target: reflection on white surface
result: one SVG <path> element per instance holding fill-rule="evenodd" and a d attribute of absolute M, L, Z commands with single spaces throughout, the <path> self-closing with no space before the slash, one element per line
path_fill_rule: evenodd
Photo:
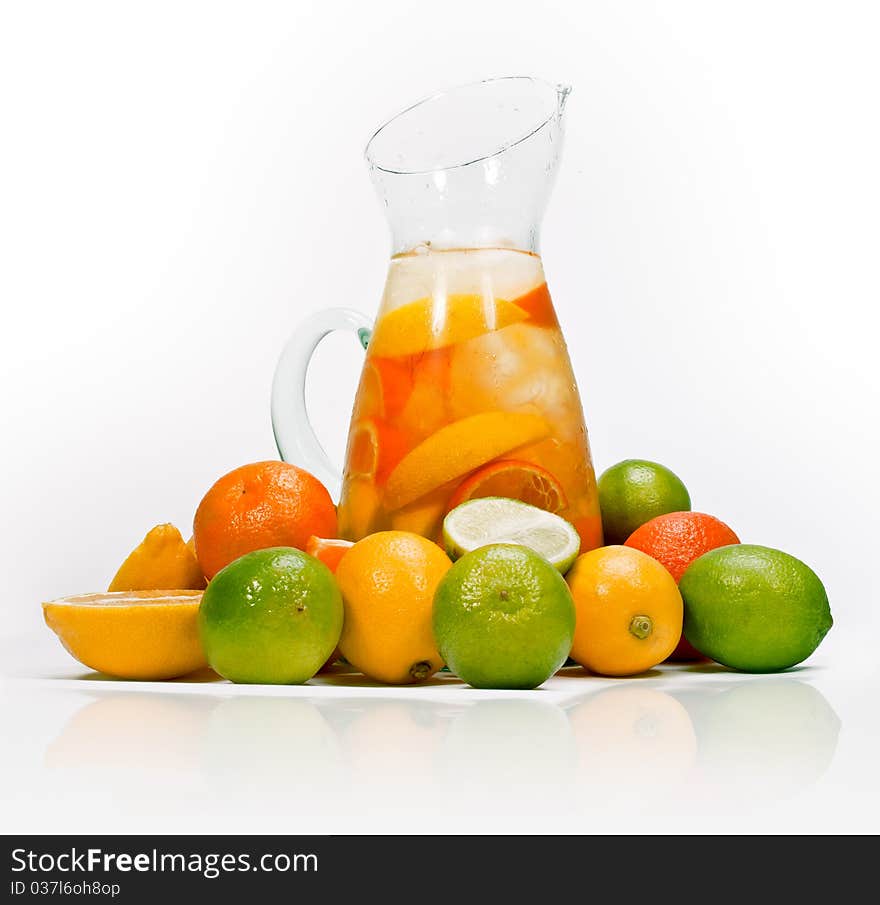
<path fill-rule="evenodd" d="M 837 715 L 824 696 L 813 685 L 784 676 L 774 676 L 755 682 L 738 683 L 712 698 L 704 708 L 694 708 L 693 717 L 698 736 L 698 761 L 701 781 L 709 788 L 717 788 L 747 808 L 751 798 L 785 798 L 817 781 L 828 768 L 835 754 L 841 724 Z"/>
<path fill-rule="evenodd" d="M 130 694 L 95 692 L 69 719 L 60 734 L 46 746 L 43 763 L 48 768 L 167 769 L 190 769 L 198 763 L 199 752 L 211 703 L 209 699 L 194 695 L 161 696 L 135 692 Z"/>
<path fill-rule="evenodd" d="M 812 786 L 833 763 L 841 722 L 824 695 L 811 683 L 792 676 L 718 678 L 675 674 L 677 681 L 631 680 L 610 684 L 571 679 L 572 694 L 558 697 L 497 696 L 453 702 L 412 696 L 367 696 L 337 687 L 331 696 L 305 689 L 298 695 L 155 693 L 91 685 L 82 702 L 45 741 L 37 759 L 45 777 L 77 798 L 76 788 L 100 808 L 88 787 L 98 782 L 111 793 L 103 806 L 116 815 L 199 817 L 229 831 L 243 820 L 257 820 L 254 828 L 327 831 L 321 821 L 351 819 L 368 832 L 371 819 L 384 831 L 429 832 L 449 817 L 461 831 L 474 830 L 485 817 L 526 819 L 521 831 L 552 831 L 560 814 L 583 817 L 585 830 L 592 814 L 638 815 L 711 809 L 729 814 L 787 798 Z M 57 693 L 48 692 L 35 705 L 57 700 Z"/>

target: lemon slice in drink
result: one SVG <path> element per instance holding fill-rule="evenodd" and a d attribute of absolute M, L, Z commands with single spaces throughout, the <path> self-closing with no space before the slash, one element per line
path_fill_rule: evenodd
<path fill-rule="evenodd" d="M 443 540 L 448 553 L 453 560 L 488 544 L 507 543 L 528 547 L 542 556 L 563 574 L 568 570 L 578 555 L 580 547 L 580 538 L 574 527 L 561 517 L 518 500 L 498 497 L 487 497 L 466 501 L 448 513 L 443 522 Z"/>

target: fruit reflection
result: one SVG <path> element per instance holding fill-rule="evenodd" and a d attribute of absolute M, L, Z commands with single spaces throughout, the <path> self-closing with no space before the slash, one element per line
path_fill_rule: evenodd
<path fill-rule="evenodd" d="M 714 698 L 695 720 L 699 749 L 698 761 L 703 782 L 724 797 L 748 807 L 756 803 L 783 799 L 812 784 L 827 770 L 835 754 L 841 723 L 833 708 L 822 694 L 811 684 L 785 677 L 739 682 Z"/>
<path fill-rule="evenodd" d="M 319 707 L 310 700 L 283 696 L 248 696 L 229 697 L 212 711 L 202 739 L 202 758 L 203 772 L 216 789 L 220 799 L 241 812 L 277 814 L 291 808 L 299 812 L 314 807 L 319 814 L 330 790 L 338 790 L 344 781 L 338 744 Z"/>
<path fill-rule="evenodd" d="M 576 770 L 576 753 L 570 725 L 563 710 L 554 704 L 533 700 L 510 699 L 477 701 L 468 706 L 453 722 L 444 741 L 438 761 L 437 777 L 445 787 L 447 807 L 461 808 L 465 813 L 539 813 L 556 814 L 568 806 L 570 793 Z"/>
<path fill-rule="evenodd" d="M 613 687 L 590 695 L 573 706 L 568 713 L 578 753 L 579 778 L 593 784 L 618 786 L 621 794 L 631 793 L 635 797 L 666 792 L 684 782 L 696 762 L 697 742 L 691 720 L 685 707 L 672 696 L 660 690 L 631 685 Z"/>
<path fill-rule="evenodd" d="M 209 695 L 180 694 L 96 693 L 95 698 L 75 712 L 59 735 L 46 749 L 45 760 L 46 767 L 170 769 L 182 771 L 198 766 L 202 737 L 212 709 L 218 705 L 217 699 Z"/>

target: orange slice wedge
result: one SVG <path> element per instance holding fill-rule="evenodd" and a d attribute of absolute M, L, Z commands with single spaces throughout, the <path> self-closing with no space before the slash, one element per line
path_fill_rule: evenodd
<path fill-rule="evenodd" d="M 385 505 L 388 510 L 395 510 L 407 505 L 454 479 L 459 478 L 492 460 L 524 445 L 538 441 L 549 435 L 550 427 L 545 419 L 536 414 L 495 411 L 476 414 L 456 421 L 442 428 L 421 443 L 405 456 L 391 473 L 386 486 Z"/>
<path fill-rule="evenodd" d="M 340 539 L 331 539 L 311 536 L 306 545 L 305 552 L 316 558 L 329 568 L 331 572 L 335 573 L 339 563 L 343 556 L 353 545 L 352 541 Z"/>
<path fill-rule="evenodd" d="M 119 678 L 143 680 L 162 680 L 182 676 L 208 665 L 199 639 L 197 616 L 202 593 L 189 590 L 141 591 L 88 594 L 62 598 L 43 604 L 44 619 L 69 653 L 88 668 Z"/>
<path fill-rule="evenodd" d="M 453 345 L 525 320 L 529 315 L 512 302 L 473 294 L 453 294 L 446 297 L 423 298 L 403 305 L 388 312 L 380 317 L 370 342 L 369 351 L 372 356 L 394 357 L 412 355 Z"/>
<path fill-rule="evenodd" d="M 549 471 L 535 464 L 511 459 L 496 461 L 475 472 L 460 485 L 451 499 L 448 507 L 450 511 L 467 500 L 488 497 L 504 497 L 519 500 L 552 513 L 559 513 L 567 507 L 567 500 L 561 484 Z"/>

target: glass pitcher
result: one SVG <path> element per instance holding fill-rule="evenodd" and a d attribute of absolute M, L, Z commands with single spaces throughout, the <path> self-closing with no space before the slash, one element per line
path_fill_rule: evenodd
<path fill-rule="evenodd" d="M 393 250 L 376 322 L 350 309 L 324 310 L 301 324 L 283 351 L 273 382 L 272 420 L 280 455 L 319 477 L 338 501 L 340 536 L 354 541 L 380 529 L 408 530 L 439 541 L 444 514 L 464 500 L 488 496 L 513 496 L 559 514 L 575 525 L 585 551 L 603 543 L 596 485 L 580 398 L 539 257 L 539 227 L 555 175 L 561 146 L 563 110 L 570 89 L 525 76 L 482 81 L 435 95 L 403 111 L 380 128 L 367 144 L 366 157 L 390 224 Z M 305 377 L 311 355 L 322 338 L 335 329 L 355 330 L 367 352 L 351 417 L 342 480 L 309 424 L 305 401 Z"/>

